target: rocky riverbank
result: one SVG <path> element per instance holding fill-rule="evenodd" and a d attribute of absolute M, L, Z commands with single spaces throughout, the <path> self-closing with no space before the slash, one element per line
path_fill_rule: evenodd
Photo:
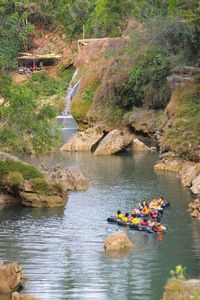
<path fill-rule="evenodd" d="M 194 194 L 199 195 L 200 195 L 200 163 L 197 163 L 190 161 L 185 160 L 175 156 L 168 155 L 163 157 L 158 161 L 154 167 L 155 171 L 170 171 L 179 174 L 181 181 L 184 186 L 189 187 Z"/>
<path fill-rule="evenodd" d="M 136 137 L 136 135 L 130 132 L 127 128 L 119 129 L 107 130 L 103 130 L 102 127 L 95 126 L 95 127 L 88 129 L 84 132 L 79 132 L 74 135 L 67 143 L 60 148 L 61 151 L 76 152 L 81 152 L 90 151 L 94 153 L 94 155 L 110 155 L 119 153 L 128 149 L 133 149 L 136 151 L 154 151 L 157 149 L 154 147 L 149 147 Z"/>
<path fill-rule="evenodd" d="M 7 205 L 16 204 L 31 207 L 63 207 L 68 199 L 67 191 L 72 190 L 87 190 L 89 186 L 86 179 L 76 168 L 72 168 L 63 170 L 59 168 L 49 171 L 42 172 L 31 165 L 23 162 L 12 156 L 5 153 L 1 153 L 0 158 L 0 205 Z"/>
<path fill-rule="evenodd" d="M 183 300 L 196 299 L 196 300 L 200 299 L 200 280 L 196 279 L 191 279 L 189 280 L 170 280 L 168 281 L 166 286 L 165 287 L 165 291 L 162 300 Z"/>
<path fill-rule="evenodd" d="M 186 187 L 190 188 L 191 192 L 196 195 L 197 198 L 192 202 L 189 205 L 189 206 L 188 210 L 191 216 L 200 220 L 200 163 L 190 162 L 192 161 L 187 161 L 175 156 L 168 155 L 163 157 L 155 164 L 154 169 L 157 171 L 168 171 L 177 173 L 180 176 L 182 184 Z"/>

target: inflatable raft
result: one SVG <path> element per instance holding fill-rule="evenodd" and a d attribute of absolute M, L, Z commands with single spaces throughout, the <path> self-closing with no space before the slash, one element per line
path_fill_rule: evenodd
<path fill-rule="evenodd" d="M 155 231 L 157 230 L 147 225 L 135 224 L 128 222 L 127 223 L 122 221 L 123 220 L 113 217 L 108 217 L 107 220 L 107 222 L 113 224 L 117 224 L 119 226 L 128 227 L 132 230 L 143 231 L 145 231 L 152 234 L 162 234 L 166 233 L 166 230 L 160 231 Z"/>

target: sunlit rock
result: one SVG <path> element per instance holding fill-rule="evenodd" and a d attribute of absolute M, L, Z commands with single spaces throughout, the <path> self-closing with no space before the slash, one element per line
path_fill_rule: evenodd
<path fill-rule="evenodd" d="M 6 294 L 9 293 L 16 291 L 23 286 L 23 278 L 22 269 L 18 264 L 14 262 L 7 265 L 0 264 L 0 293 Z"/>
<path fill-rule="evenodd" d="M 136 151 L 156 151 L 156 148 L 154 147 L 149 147 L 146 145 L 141 141 L 137 138 L 136 138 L 134 139 L 133 140 L 133 150 Z"/>
<path fill-rule="evenodd" d="M 60 207 L 64 206 L 66 202 L 61 195 L 46 195 L 42 193 L 21 192 L 20 191 L 21 200 L 22 198 L 22 203 L 24 206 L 31 207 Z M 66 199 L 67 201 L 67 198 Z"/>
<path fill-rule="evenodd" d="M 192 279 L 188 280 L 169 280 L 166 285 L 165 288 L 164 294 L 162 300 L 183 300 L 196 299 L 194 300 L 200 299 L 200 280 Z"/>
<path fill-rule="evenodd" d="M 200 174 L 199 176 L 195 178 L 192 182 L 192 184 L 191 191 L 195 194 L 200 194 Z"/>
<path fill-rule="evenodd" d="M 106 238 L 105 242 L 104 243 L 104 248 L 106 252 L 119 252 L 124 251 L 131 250 L 133 246 L 132 242 L 131 242 L 124 232 L 117 232 L 117 233 Z"/>
<path fill-rule="evenodd" d="M 103 132 L 100 128 L 96 127 L 95 127 L 87 129 L 85 132 L 78 132 L 64 145 L 59 149 L 62 151 L 66 151 L 70 152 L 70 151 L 74 152 L 78 152 L 91 151 L 92 146 L 96 143 L 97 143 L 99 139 L 103 136 Z"/>
<path fill-rule="evenodd" d="M 126 132 L 122 131 L 118 129 L 114 129 L 106 135 L 106 136 L 99 145 L 94 153 L 96 155 L 109 155 L 117 153 L 122 151 L 126 149 L 132 142 L 132 135 Z"/>
<path fill-rule="evenodd" d="M 47 173 L 48 178 L 54 183 L 62 184 L 63 187 L 65 191 L 70 190 L 76 190 L 80 191 L 87 190 L 89 187 L 88 181 L 87 180 L 83 174 L 76 168 L 74 167 L 70 167 L 66 169 L 62 169 L 58 167 L 52 171 Z"/>
<path fill-rule="evenodd" d="M 196 166 L 194 163 L 194 165 L 190 167 L 188 166 L 181 171 L 181 181 L 184 186 L 191 187 L 192 183 L 195 179 L 200 173 L 200 164 L 196 164 Z"/>
<path fill-rule="evenodd" d="M 14 292 L 13 294 L 12 292 L 12 300 L 39 300 L 39 299 L 33 296 L 24 294 L 22 295 L 21 296 L 18 292 Z"/>

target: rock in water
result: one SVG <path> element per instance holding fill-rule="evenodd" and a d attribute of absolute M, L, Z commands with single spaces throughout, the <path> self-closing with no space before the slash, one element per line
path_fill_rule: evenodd
<path fill-rule="evenodd" d="M 154 147 L 149 147 L 146 145 L 141 141 L 137 138 L 134 138 L 133 141 L 133 150 L 136 151 L 156 151 L 156 148 Z"/>
<path fill-rule="evenodd" d="M 109 155 L 117 153 L 122 151 L 126 149 L 132 142 L 133 137 L 132 136 L 131 134 L 124 132 L 118 129 L 114 129 L 106 135 L 106 136 L 99 145 L 94 153 L 96 155 Z"/>
<path fill-rule="evenodd" d="M 47 175 L 49 180 L 55 183 L 57 183 L 62 184 L 65 191 L 69 190 L 73 190 L 82 191 L 86 190 L 90 187 L 89 186 L 88 182 L 84 176 L 78 169 L 74 167 L 70 167 L 66 169 L 62 169 L 58 167 L 56 167 L 52 172 L 48 172 L 48 174 Z"/>
<path fill-rule="evenodd" d="M 91 151 L 92 146 L 97 143 L 99 139 L 103 136 L 103 132 L 100 128 L 96 127 L 95 127 L 87 129 L 85 132 L 78 132 L 64 145 L 59 149 L 62 151 L 71 151 L 78 152 Z"/>
<path fill-rule="evenodd" d="M 14 292 L 12 295 L 12 300 L 39 300 L 39 299 L 35 297 L 30 295 L 24 295 L 26 294 L 22 295 L 18 294 L 20 293 Z"/>
<path fill-rule="evenodd" d="M 195 194 L 199 194 L 200 196 L 200 174 L 199 176 L 195 178 L 192 182 L 192 184 L 191 191 Z"/>
<path fill-rule="evenodd" d="M 20 195 L 22 200 L 22 204 L 25 206 L 30 207 L 63 207 L 65 204 L 67 200 L 67 198 L 65 202 L 62 197 L 58 195 L 46 195 L 34 193 L 27 193 L 21 192 Z"/>
<path fill-rule="evenodd" d="M 169 280 L 166 285 L 165 287 L 165 291 L 162 299 L 165 300 L 183 300 L 196 299 L 200 299 L 200 280 L 192 279 L 188 280 Z"/>
<path fill-rule="evenodd" d="M 196 199 L 188 205 L 189 209 L 187 210 L 189 211 L 191 216 L 200 220 L 200 199 Z"/>
<path fill-rule="evenodd" d="M 16 291 L 23 286 L 23 278 L 22 269 L 18 264 L 14 262 L 7 265 L 0 265 L 0 293 L 5 294 L 10 293 Z"/>
<path fill-rule="evenodd" d="M 117 233 L 106 238 L 106 239 L 104 243 L 104 248 L 107 253 L 107 251 L 109 252 L 124 251 L 132 249 L 133 245 L 131 241 L 129 239 L 124 232 L 117 232 Z"/>

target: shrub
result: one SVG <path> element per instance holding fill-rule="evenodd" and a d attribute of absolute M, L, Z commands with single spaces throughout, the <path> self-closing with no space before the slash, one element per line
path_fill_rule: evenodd
<path fill-rule="evenodd" d="M 4 161 L 0 161 L 0 178 L 1 178 L 6 175 L 9 175 L 9 173 L 17 172 L 21 174 L 25 180 L 26 179 L 29 180 L 29 179 L 38 178 L 43 178 L 44 176 L 40 171 L 33 166 L 29 165 L 30 164 L 25 164 L 19 161 L 15 161 L 8 159 Z"/>
<path fill-rule="evenodd" d="M 175 269 L 176 270 L 171 270 L 170 273 L 172 275 L 172 279 L 181 280 L 185 280 L 185 274 L 186 268 L 181 265 L 177 265 Z"/>
<path fill-rule="evenodd" d="M 42 193 L 48 194 L 52 194 L 53 192 L 52 186 L 43 178 L 35 178 L 31 180 L 32 185 L 33 189 L 34 189 Z"/>
<path fill-rule="evenodd" d="M 7 178 L 9 182 L 11 185 L 12 186 L 18 187 L 22 185 L 24 181 L 23 175 L 19 172 L 17 171 L 13 171 L 15 172 L 9 172 L 8 177 L 9 178 Z"/>
<path fill-rule="evenodd" d="M 155 109 L 164 108 L 168 102 L 170 98 L 170 89 L 167 83 L 167 79 L 165 78 L 169 75 L 170 69 L 170 63 L 168 57 L 160 50 L 151 50 L 144 54 L 143 56 L 139 57 L 137 63 L 130 69 L 127 81 L 126 81 L 115 91 L 121 96 L 118 99 L 118 104 L 126 108 L 130 108 L 133 106 L 143 106 Z"/>

